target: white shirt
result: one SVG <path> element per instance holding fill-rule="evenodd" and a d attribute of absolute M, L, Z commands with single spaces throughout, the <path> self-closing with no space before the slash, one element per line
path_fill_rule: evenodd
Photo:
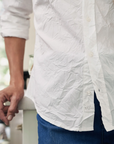
<path fill-rule="evenodd" d="M 112 0 L 33 0 L 33 7 L 31 0 L 3 0 L 5 10 L 1 17 L 1 34 L 3 37 L 8 36 L 13 36 L 28 39 L 29 27 L 29 14 L 34 10 L 34 21 L 36 32 L 36 39 L 34 53 L 34 67 L 33 67 L 26 95 L 32 99 L 38 112 L 42 118 L 57 126 L 74 131 L 88 131 L 93 130 L 94 112 L 94 91 L 95 91 L 101 107 L 103 123 L 107 131 L 114 130 L 114 1 Z"/>

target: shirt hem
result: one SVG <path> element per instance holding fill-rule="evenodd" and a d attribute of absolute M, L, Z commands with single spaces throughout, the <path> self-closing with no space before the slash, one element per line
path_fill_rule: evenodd
<path fill-rule="evenodd" d="M 80 131 L 78 132 L 89 131 L 93 131 L 93 127 L 81 127 L 73 128 L 69 128 L 63 125 L 62 124 L 61 122 L 57 122 L 56 120 L 56 122 L 51 119 L 48 117 L 47 117 L 40 111 L 38 109 L 33 98 L 32 98 L 28 93 L 26 97 L 30 98 L 33 102 L 35 106 L 35 108 L 37 112 L 43 119 L 52 124 L 58 127 L 62 128 L 66 130 L 73 131 L 78 131 L 76 132 Z M 55 125 L 55 123 L 56 123 L 56 124 Z"/>
<path fill-rule="evenodd" d="M 56 125 L 55 122 L 53 120 L 47 117 L 42 113 L 36 109 L 38 114 L 45 120 L 54 125 L 67 130 L 72 131 L 80 131 L 78 132 L 85 131 L 93 131 L 93 128 L 89 127 L 85 127 L 81 128 L 80 127 L 76 128 L 73 128 L 69 129 L 69 128 L 62 125 L 61 124 L 61 123 L 56 121 Z"/>

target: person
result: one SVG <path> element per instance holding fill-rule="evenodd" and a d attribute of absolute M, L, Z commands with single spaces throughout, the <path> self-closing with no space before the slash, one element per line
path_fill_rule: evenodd
<path fill-rule="evenodd" d="M 31 75 L 26 94 L 34 103 L 37 111 L 38 129 L 38 144 L 90 144 L 108 144 L 106 143 L 113 144 L 114 142 L 114 85 L 114 22 L 114 4 L 113 0 L 56 0 L 36 0 L 32 2 L 32 0 L 19 0 L 21 1 L 13 0 L 3 0 L 4 7 L 4 11 L 1 16 L 0 20 L 1 28 L 1 35 L 4 39 L 6 52 L 9 61 L 10 77 L 10 83 L 8 87 L 0 91 L 0 118 L 7 124 L 12 120 L 18 108 L 18 102 L 22 99 L 24 94 L 23 87 L 24 83 L 23 78 L 23 60 L 26 40 L 28 40 L 29 26 L 30 19 L 29 16 L 34 11 L 34 21 L 36 33 L 34 56 L 34 64 Z M 10 107 L 4 107 L 3 103 L 7 100 L 11 102 Z"/>

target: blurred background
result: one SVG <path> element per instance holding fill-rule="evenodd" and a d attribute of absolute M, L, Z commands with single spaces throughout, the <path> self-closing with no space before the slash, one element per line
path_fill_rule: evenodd
<path fill-rule="evenodd" d="M 24 111 L 20 110 L 18 115 L 17 113 L 16 117 L 11 121 L 9 126 L 6 127 L 4 123 L 0 120 L 0 144 L 22 144 L 22 134 L 23 116 L 23 112 Z M 34 28 L 33 19 L 34 17 L 32 13 L 30 16 L 30 27 L 29 36 L 29 40 L 26 41 L 26 45 L 24 59 L 24 64 L 23 68 L 24 78 L 26 81 L 26 83 L 24 89 L 26 90 L 30 75 L 28 77 L 28 75 L 33 64 L 34 45 L 35 41 L 35 32 Z M 5 49 L 4 39 L 3 39 L 0 34 L 0 90 L 1 90 L 7 87 L 9 84 L 10 79 L 9 70 L 8 62 L 6 54 Z M 2 15 L 2 13 L 4 10 L 2 0 L 0 0 L 0 15 Z"/>

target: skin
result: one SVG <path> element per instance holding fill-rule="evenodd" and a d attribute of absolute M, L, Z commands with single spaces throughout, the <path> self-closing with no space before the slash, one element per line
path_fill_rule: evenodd
<path fill-rule="evenodd" d="M 6 37 L 4 38 L 5 44 L 5 48 L 9 64 L 10 76 L 10 81 L 9 86 L 4 89 L 0 91 L 0 119 L 7 125 L 9 125 L 9 121 L 11 121 L 15 115 L 17 112 L 18 114 L 18 104 L 23 97 L 24 95 L 24 87 L 23 70 L 23 61 L 24 57 L 25 45 L 26 40 L 22 38 L 12 37 Z M 9 101 L 11 102 L 10 106 L 4 106 L 4 102 L 7 102 L 5 101 Z"/>

